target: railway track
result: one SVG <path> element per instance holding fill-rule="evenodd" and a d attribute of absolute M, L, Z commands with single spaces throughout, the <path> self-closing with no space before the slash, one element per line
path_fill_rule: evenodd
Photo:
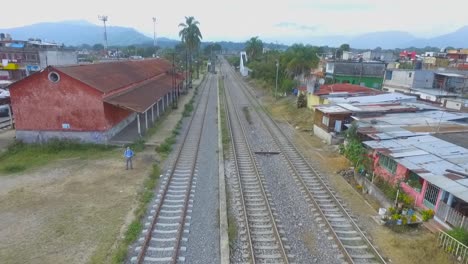
<path fill-rule="evenodd" d="M 264 177 L 259 170 L 246 136 L 244 126 L 240 120 L 238 107 L 230 100 L 229 89 L 225 89 L 225 106 L 228 129 L 230 133 L 234 162 L 235 168 L 237 175 L 237 185 L 234 189 L 236 202 L 239 210 L 242 214 L 243 222 L 240 233 L 242 234 L 242 241 L 246 243 L 244 258 L 247 262 L 254 263 L 290 263 L 288 256 L 286 252 L 287 246 L 285 246 L 281 237 L 280 227 L 275 219 L 274 208 L 269 204 L 271 203 L 268 192 L 264 188 L 265 182 Z"/>
<path fill-rule="evenodd" d="M 316 169 L 303 156 L 288 136 L 287 137 L 279 126 L 267 113 L 263 106 L 258 102 L 250 89 L 238 75 L 229 67 L 231 76 L 244 88 L 241 89 L 250 102 L 274 140 L 288 164 L 289 168 L 293 175 L 301 190 L 305 195 L 306 200 L 313 205 L 316 210 L 316 216 L 324 221 L 336 242 L 343 253 L 345 260 L 349 263 L 387 263 L 384 259 L 368 239 L 366 235 L 359 227 L 340 200 L 331 189 L 324 179 Z M 257 111 L 261 109 L 264 111 Z"/>
<path fill-rule="evenodd" d="M 209 76 L 202 84 L 201 98 L 196 107 L 194 113 L 186 130 L 172 166 L 167 172 L 161 183 L 161 186 L 151 210 L 151 214 L 148 218 L 149 222 L 145 224 L 144 237 L 140 239 L 141 244 L 136 248 L 137 256 L 131 259 L 131 263 L 176 263 L 185 261 L 184 253 L 186 249 L 185 245 L 188 240 L 188 232 L 189 234 L 191 207 L 193 206 L 194 190 L 196 186 L 197 172 L 197 160 L 200 143 L 203 132 L 203 126 L 206 114 L 210 91 L 213 83 L 213 76 Z"/>

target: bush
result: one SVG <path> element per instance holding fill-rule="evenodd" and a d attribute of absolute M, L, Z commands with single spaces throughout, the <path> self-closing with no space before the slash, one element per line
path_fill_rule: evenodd
<path fill-rule="evenodd" d="M 421 212 L 423 220 L 423 221 L 427 221 L 433 218 L 434 214 L 434 211 L 430 209 L 426 210 L 424 210 Z"/>
<path fill-rule="evenodd" d="M 467 231 L 462 228 L 458 227 L 451 230 L 447 231 L 447 235 L 448 234 L 463 244 L 468 246 L 468 231 Z"/>

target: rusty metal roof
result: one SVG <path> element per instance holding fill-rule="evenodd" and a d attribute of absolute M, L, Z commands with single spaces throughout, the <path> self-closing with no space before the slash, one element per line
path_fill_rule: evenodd
<path fill-rule="evenodd" d="M 172 89 L 172 76 L 169 74 L 163 74 L 149 80 L 139 83 L 121 91 L 103 98 L 103 101 L 119 107 L 128 109 L 136 112 L 143 113 Z M 179 84 L 182 80 L 179 75 L 176 78 L 176 84 Z"/>
<path fill-rule="evenodd" d="M 68 66 L 52 67 L 59 71 L 76 79 L 104 93 L 107 93 L 117 89 L 127 87 L 150 79 L 156 76 L 166 73 L 171 69 L 172 65 L 169 61 L 157 58 L 159 59 L 132 60 L 128 60 L 91 64 Z"/>

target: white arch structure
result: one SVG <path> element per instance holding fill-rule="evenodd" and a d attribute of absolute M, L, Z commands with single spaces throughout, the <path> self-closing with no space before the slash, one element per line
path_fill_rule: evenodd
<path fill-rule="evenodd" d="M 241 51 L 240 54 L 240 71 L 241 75 L 245 77 L 248 76 L 249 71 L 252 71 L 249 68 L 244 65 L 244 61 L 243 56 L 245 56 L 245 62 L 247 62 L 248 61 L 247 54 L 245 51 Z"/>

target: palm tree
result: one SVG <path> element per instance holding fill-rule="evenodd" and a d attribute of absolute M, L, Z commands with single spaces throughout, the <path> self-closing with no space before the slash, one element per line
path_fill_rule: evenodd
<path fill-rule="evenodd" d="M 189 74 L 188 80 L 191 87 L 192 79 L 192 62 L 191 60 L 193 51 L 199 47 L 202 37 L 202 35 L 199 28 L 198 29 L 199 22 L 195 20 L 196 19 L 192 16 L 188 17 L 185 17 L 185 23 L 180 23 L 179 25 L 182 29 L 180 30 L 179 35 L 181 37 L 181 41 L 186 45 L 188 54 L 187 55 Z"/>
<path fill-rule="evenodd" d="M 245 43 L 245 48 L 249 59 L 254 60 L 262 53 L 263 49 L 263 44 L 262 40 L 260 40 L 258 36 L 254 37 L 253 37 Z"/>

